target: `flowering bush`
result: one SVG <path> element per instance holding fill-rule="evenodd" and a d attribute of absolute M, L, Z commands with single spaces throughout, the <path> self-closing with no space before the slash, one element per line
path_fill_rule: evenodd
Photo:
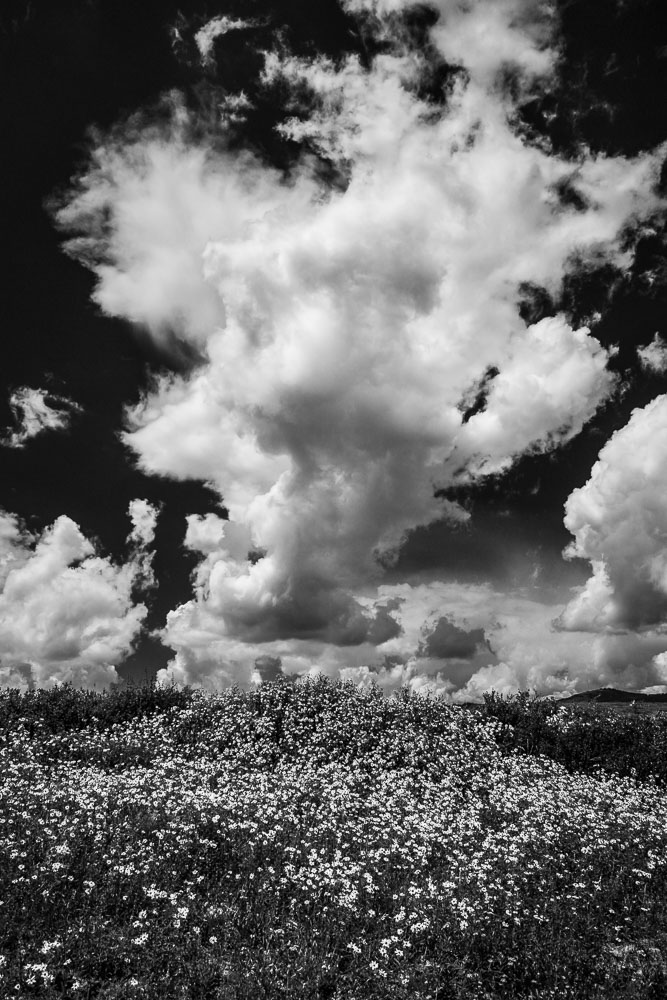
<path fill-rule="evenodd" d="M 296 683 L 274 682 L 247 694 L 234 688 L 216 696 L 190 691 L 155 710 L 148 694 L 135 716 L 113 721 L 101 711 L 77 728 L 75 712 L 61 728 L 34 714 L 24 725 L 19 712 L 5 718 L 0 756 L 1 929 L 0 996 L 101 998 L 295 998 L 446 1000 L 648 997 L 666 988 L 662 943 L 666 938 L 667 800 L 659 784 L 616 775 L 571 773 L 546 757 L 531 757 L 499 746 L 503 722 L 406 691 L 393 698 L 320 678 Z"/>

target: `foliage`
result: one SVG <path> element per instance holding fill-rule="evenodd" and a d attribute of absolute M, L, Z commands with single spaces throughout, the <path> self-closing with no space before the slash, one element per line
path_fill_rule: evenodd
<path fill-rule="evenodd" d="M 190 689 L 179 689 L 175 686 L 160 686 L 155 683 L 114 688 L 109 691 L 99 692 L 75 688 L 71 683 L 64 683 L 48 689 L 44 688 L 24 692 L 14 687 L 0 691 L 0 734 L 12 730 L 18 725 L 54 734 L 86 727 L 95 721 L 102 729 L 124 721 L 164 711 L 171 707 L 186 707 L 190 701 Z"/>
<path fill-rule="evenodd" d="M 667 783 L 667 711 L 619 713 L 612 708 L 586 706 L 579 704 L 560 704 L 552 699 L 531 698 L 527 692 L 504 696 L 493 691 L 484 695 L 483 718 L 499 720 L 504 726 L 497 736 L 499 744 L 507 750 L 518 750 L 537 755 L 543 755 L 563 765 L 568 771 L 592 774 L 601 769 L 606 773 L 637 777 L 642 780 L 651 778 L 663 786 Z"/>
<path fill-rule="evenodd" d="M 229 690 L 219 695 L 151 689 L 130 695 L 88 696 L 61 689 L 21 698 L 4 694 L 0 754 L 0 996 L 167 1000 L 288 1000 L 387 1000 L 632 1000 L 663 997 L 667 983 L 667 798 L 657 783 L 618 775 L 569 773 L 559 763 L 509 747 L 506 734 L 532 712 L 553 713 L 493 697 L 491 707 L 507 714 L 503 720 L 405 691 L 388 700 L 378 692 L 320 678 L 265 684 L 253 691 Z"/>

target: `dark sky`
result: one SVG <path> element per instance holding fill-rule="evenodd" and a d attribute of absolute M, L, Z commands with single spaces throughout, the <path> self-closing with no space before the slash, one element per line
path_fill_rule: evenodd
<path fill-rule="evenodd" d="M 291 676 L 315 669 L 392 688 L 403 682 L 472 699 L 489 687 L 559 693 L 604 684 L 651 690 L 667 684 L 667 385 L 665 203 L 667 192 L 667 44 L 658 0 L 543 3 L 532 0 L 372 4 L 370 0 L 169 4 L 112 0 L 36 0 L 4 4 L 0 13 L 2 149 L 0 203 L 8 251 L 3 273 L 4 350 L 0 410 L 0 684 L 39 685 L 66 680 L 85 686 L 155 675 L 212 687 L 281 671 Z"/>

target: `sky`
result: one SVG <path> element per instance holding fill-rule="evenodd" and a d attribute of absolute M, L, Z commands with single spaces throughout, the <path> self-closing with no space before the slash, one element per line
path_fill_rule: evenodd
<path fill-rule="evenodd" d="M 9 253 L 2 272 L 3 359 L 0 398 L 0 687 L 39 688 L 67 681 L 86 689 L 151 679 L 212 689 L 315 674 L 475 701 L 487 690 L 561 696 L 606 685 L 639 691 L 667 691 L 667 110 L 667 45 L 659 0 L 438 0 L 422 5 L 403 0 L 143 0 L 12 0 L 0 9 L 3 156 L 0 162 L 0 204 Z"/>

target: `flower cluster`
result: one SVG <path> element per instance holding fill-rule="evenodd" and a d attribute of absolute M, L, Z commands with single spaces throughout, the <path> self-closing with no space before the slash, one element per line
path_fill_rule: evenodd
<path fill-rule="evenodd" d="M 436 699 L 405 693 L 388 700 L 375 691 L 320 679 L 263 685 L 254 692 L 193 693 L 187 705 L 101 727 L 97 722 L 61 733 L 16 726 L 6 730 L 0 754 L 0 891 L 4 962 L 0 961 L 0 993 L 11 997 L 28 990 L 48 999 L 70 993 L 92 997 L 268 997 L 293 995 L 338 998 L 394 997 L 433 1000 L 447 987 L 454 998 L 642 997 L 665 973 L 660 942 L 667 914 L 667 798 L 658 784 L 608 774 L 573 774 L 545 758 L 503 751 L 496 741 L 501 724 Z"/>

